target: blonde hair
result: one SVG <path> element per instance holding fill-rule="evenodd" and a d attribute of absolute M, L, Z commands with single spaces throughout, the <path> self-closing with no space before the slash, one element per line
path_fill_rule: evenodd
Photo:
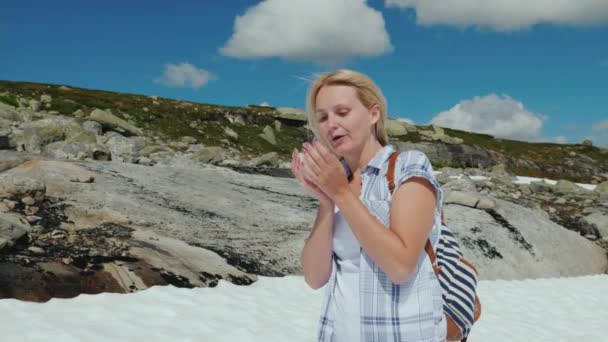
<path fill-rule="evenodd" d="M 377 85 L 365 74 L 353 70 L 341 69 L 334 71 L 321 74 L 310 87 L 307 99 L 307 109 L 308 125 L 315 135 L 317 139 L 327 147 L 331 149 L 331 145 L 325 140 L 327 139 L 319 134 L 319 125 L 316 119 L 316 98 L 320 90 L 323 86 L 334 85 L 344 85 L 353 87 L 356 91 L 358 99 L 366 108 L 371 109 L 374 105 L 378 105 L 380 109 L 380 119 L 374 124 L 374 133 L 376 138 L 382 146 L 388 145 L 388 136 L 386 132 L 385 125 L 387 117 L 387 106 L 385 98 Z"/>

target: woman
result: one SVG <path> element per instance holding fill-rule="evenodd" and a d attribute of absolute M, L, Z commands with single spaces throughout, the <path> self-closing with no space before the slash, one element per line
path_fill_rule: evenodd
<path fill-rule="evenodd" d="M 386 177 L 389 156 L 396 150 L 389 144 L 385 129 L 386 103 L 380 90 L 366 75 L 350 70 L 340 70 L 322 75 L 311 86 L 308 97 L 308 120 L 318 141 L 304 144 L 302 151 L 293 150 L 292 170 L 298 181 L 318 199 L 320 204 L 312 231 L 303 248 L 301 259 L 305 281 L 315 290 L 327 284 L 318 334 L 318 341 L 445 341 L 446 324 L 443 312 L 440 286 L 424 248 L 427 238 L 436 249 L 440 224 L 442 194 L 427 157 L 419 151 L 400 152 L 395 168 L 395 192 L 389 193 Z"/>

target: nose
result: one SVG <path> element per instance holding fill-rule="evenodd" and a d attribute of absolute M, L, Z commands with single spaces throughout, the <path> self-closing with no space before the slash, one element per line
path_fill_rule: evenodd
<path fill-rule="evenodd" d="M 329 113 L 327 118 L 329 131 L 331 133 L 336 129 L 338 128 L 339 124 L 339 120 L 338 116 L 333 113 Z"/>

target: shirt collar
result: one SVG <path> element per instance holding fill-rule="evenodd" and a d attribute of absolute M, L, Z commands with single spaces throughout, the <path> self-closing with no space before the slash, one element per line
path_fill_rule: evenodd
<path fill-rule="evenodd" d="M 388 160 L 390 156 L 395 150 L 394 146 L 390 145 L 386 145 L 381 148 L 361 171 L 361 174 L 374 170 L 379 171 L 384 163 Z M 352 175 L 352 172 L 348 166 L 345 159 L 342 163 L 346 170 L 349 180 Z"/>
<path fill-rule="evenodd" d="M 382 147 L 368 163 L 366 167 L 363 169 L 367 168 L 372 167 L 379 170 L 385 162 L 389 159 L 391 154 L 395 151 L 395 148 L 391 145 L 387 145 Z"/>

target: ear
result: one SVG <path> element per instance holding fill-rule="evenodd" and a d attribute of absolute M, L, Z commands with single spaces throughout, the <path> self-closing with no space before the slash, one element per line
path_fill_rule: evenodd
<path fill-rule="evenodd" d="M 372 125 L 376 124 L 380 119 L 381 118 L 381 114 L 380 105 L 376 104 L 374 104 L 370 109 L 371 119 L 370 117 Z"/>

